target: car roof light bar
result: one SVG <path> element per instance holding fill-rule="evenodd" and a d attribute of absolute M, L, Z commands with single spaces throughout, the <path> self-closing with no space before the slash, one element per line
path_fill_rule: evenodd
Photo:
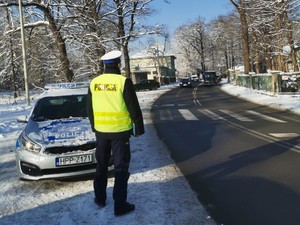
<path fill-rule="evenodd" d="M 71 89 L 84 88 L 88 88 L 90 84 L 87 82 L 71 82 L 67 83 L 49 83 L 45 85 L 44 89 L 48 89 L 46 90 L 53 89 Z"/>

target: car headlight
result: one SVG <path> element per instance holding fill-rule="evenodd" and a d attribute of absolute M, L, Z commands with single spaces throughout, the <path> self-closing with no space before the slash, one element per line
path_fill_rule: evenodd
<path fill-rule="evenodd" d="M 32 141 L 25 136 L 24 133 L 20 136 L 20 137 L 18 141 L 17 146 L 19 146 L 26 150 L 33 152 L 37 152 L 37 153 L 41 151 L 42 147 L 38 144 Z"/>

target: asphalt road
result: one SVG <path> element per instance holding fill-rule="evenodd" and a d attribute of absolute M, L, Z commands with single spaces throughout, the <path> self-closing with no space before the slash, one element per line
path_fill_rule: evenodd
<path fill-rule="evenodd" d="M 258 105 L 233 97 L 221 91 L 218 86 L 210 87 L 178 88 L 172 90 L 161 96 L 154 104 L 152 110 L 153 121 L 159 136 L 167 144 L 172 157 L 188 180 L 193 190 L 198 194 L 198 198 L 209 211 L 218 223 L 226 225 L 296 225 L 300 223 L 300 119 L 297 115 Z"/>

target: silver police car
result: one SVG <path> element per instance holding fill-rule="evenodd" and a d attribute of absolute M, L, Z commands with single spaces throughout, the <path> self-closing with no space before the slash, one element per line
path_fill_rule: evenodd
<path fill-rule="evenodd" d="M 89 83 L 82 82 L 80 83 L 67 83 L 49 84 L 45 86 L 45 91 L 36 102 L 29 116 L 22 116 L 17 118 L 18 122 L 26 123 L 25 129 L 21 133 L 16 142 L 16 161 L 19 178 L 26 180 L 34 180 L 54 178 L 64 178 L 94 173 L 96 168 L 95 149 L 96 144 L 95 135 L 92 131 L 87 115 L 86 108 L 86 99 Z"/>

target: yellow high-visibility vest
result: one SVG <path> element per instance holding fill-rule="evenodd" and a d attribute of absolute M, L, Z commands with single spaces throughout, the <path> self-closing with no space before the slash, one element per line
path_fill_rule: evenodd
<path fill-rule="evenodd" d="M 96 131 L 103 132 L 107 132 L 111 133 L 127 131 L 132 129 L 133 125 L 132 121 L 123 97 L 123 93 L 126 77 L 121 75 L 113 74 L 103 74 L 93 79 L 90 84 L 90 90 L 92 94 L 92 102 L 94 118 L 94 127 Z"/>

